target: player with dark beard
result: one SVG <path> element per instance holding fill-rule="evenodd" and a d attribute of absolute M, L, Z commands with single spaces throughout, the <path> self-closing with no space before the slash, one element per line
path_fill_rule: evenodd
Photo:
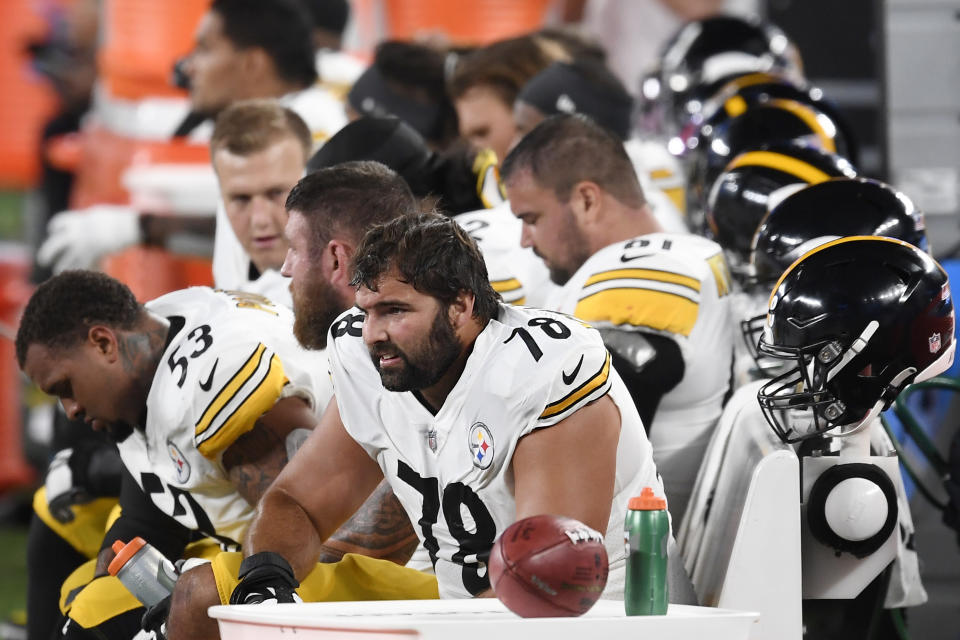
<path fill-rule="evenodd" d="M 177 588 L 191 589 L 186 598 L 174 597 L 170 625 L 177 638 L 210 638 L 216 633 L 216 624 L 202 615 L 229 592 L 231 604 L 296 601 L 295 590 L 305 602 L 316 584 L 316 551 L 332 527 L 385 478 L 413 521 L 433 563 L 440 597 L 461 598 L 492 595 L 486 563 L 496 536 L 516 520 L 545 512 L 573 517 L 605 533 L 610 572 L 604 597 L 622 599 L 625 572 L 622 525 L 627 499 L 646 485 L 662 491 L 641 421 L 597 331 L 565 315 L 504 304 L 491 286 L 479 248 L 455 222 L 438 214 L 404 215 L 369 230 L 354 251 L 352 267 L 356 306 L 344 312 L 329 329 L 327 355 L 336 396 L 313 433 L 259 505 L 257 519 L 246 540 L 243 561 L 219 562 L 184 573 Z M 693 602 L 680 562 L 672 562 L 674 602 Z M 409 584 L 396 586 L 398 598 L 418 597 Z M 317 276 L 313 271 L 293 271 L 294 283 Z M 291 211 L 287 232 L 297 220 Z"/>
<path fill-rule="evenodd" d="M 379 162 L 358 161 L 343 163 L 316 171 L 301 179 L 288 196 L 286 206 L 289 216 L 284 233 L 289 249 L 281 273 L 291 279 L 290 286 L 295 314 L 294 333 L 301 345 L 309 349 L 326 349 L 327 332 L 337 316 L 353 305 L 354 289 L 350 284 L 350 267 L 355 249 L 366 230 L 375 225 L 417 210 L 417 201 L 404 180 L 396 173 Z"/>

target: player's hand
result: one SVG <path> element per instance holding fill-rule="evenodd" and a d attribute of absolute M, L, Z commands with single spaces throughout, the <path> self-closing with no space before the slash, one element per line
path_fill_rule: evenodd
<path fill-rule="evenodd" d="M 86 503 L 95 498 L 118 495 L 121 482 L 122 463 L 115 445 L 94 441 L 82 441 L 71 447 L 57 452 L 49 464 L 45 480 L 46 497 L 49 510 L 55 519 L 63 523 L 71 522 L 75 516 L 70 505 Z"/>
<path fill-rule="evenodd" d="M 141 233 L 138 213 L 128 206 L 116 205 L 97 205 L 83 210 L 63 211 L 52 218 L 47 227 L 48 236 L 37 252 L 37 262 L 42 266 L 49 267 L 56 273 L 71 269 L 91 268 L 105 255 L 140 243 Z"/>
<path fill-rule="evenodd" d="M 230 604 L 250 604 L 303 602 L 295 590 L 299 584 L 289 563 L 279 554 L 272 552 L 260 552 L 244 559 L 241 564 L 238 577 L 240 581 L 230 597 Z"/>
<path fill-rule="evenodd" d="M 170 610 L 172 596 L 168 596 L 151 607 L 148 607 L 141 620 L 141 628 L 148 632 L 153 631 L 155 635 L 155 640 L 165 640 L 166 636 L 166 623 Z"/>
<path fill-rule="evenodd" d="M 61 523 L 67 523 L 73 520 L 74 516 L 71 505 L 87 502 L 91 499 L 86 489 L 82 470 L 87 467 L 87 457 L 83 451 L 70 448 L 59 450 L 49 464 L 45 482 L 46 496 L 49 510 L 52 516 Z"/>

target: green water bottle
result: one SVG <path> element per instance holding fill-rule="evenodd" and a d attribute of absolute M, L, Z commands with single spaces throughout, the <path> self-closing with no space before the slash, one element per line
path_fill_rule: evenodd
<path fill-rule="evenodd" d="M 667 548 L 669 537 L 669 522 L 665 499 L 655 495 L 652 488 L 645 486 L 640 496 L 631 498 L 628 504 L 624 534 L 626 550 L 625 610 L 627 615 L 666 615 L 668 602 L 667 567 Z"/>

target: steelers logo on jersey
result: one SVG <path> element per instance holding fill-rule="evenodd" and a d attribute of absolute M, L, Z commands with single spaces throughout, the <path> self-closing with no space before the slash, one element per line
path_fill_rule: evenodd
<path fill-rule="evenodd" d="M 481 422 L 477 422 L 470 428 L 468 443 L 472 458 L 473 465 L 481 470 L 486 469 L 490 466 L 494 458 L 494 443 L 492 435 L 486 425 Z"/>
<path fill-rule="evenodd" d="M 178 483 L 184 484 L 190 478 L 191 469 L 190 465 L 186 458 L 179 449 L 173 442 L 169 441 L 167 443 L 168 452 L 176 470 Z"/>

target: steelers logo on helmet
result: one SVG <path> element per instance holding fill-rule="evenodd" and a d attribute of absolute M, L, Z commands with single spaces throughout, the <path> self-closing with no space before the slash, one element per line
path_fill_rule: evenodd
<path fill-rule="evenodd" d="M 775 288 L 780 296 L 775 307 L 768 310 L 769 322 L 760 339 L 759 350 L 766 356 L 791 362 L 792 368 L 765 384 L 758 392 L 758 401 L 769 425 L 783 442 L 790 443 L 821 435 L 848 436 L 871 422 L 892 403 L 906 385 L 931 378 L 951 367 L 954 353 L 954 312 L 951 298 L 942 294 L 949 281 L 943 269 L 927 253 L 903 241 L 875 236 L 856 236 L 833 240 L 805 254 L 782 275 Z M 929 336 L 940 333 L 940 349 L 931 354 Z"/>
<path fill-rule="evenodd" d="M 754 236 L 758 227 L 776 198 L 785 195 L 785 188 L 795 185 L 803 186 L 820 183 L 835 177 L 852 177 L 857 174 L 850 162 L 840 156 L 794 142 L 772 143 L 738 155 L 726 165 L 724 171 L 714 183 L 708 196 L 705 210 L 708 235 L 723 247 L 734 277 L 744 286 L 751 279 L 750 258 Z"/>

